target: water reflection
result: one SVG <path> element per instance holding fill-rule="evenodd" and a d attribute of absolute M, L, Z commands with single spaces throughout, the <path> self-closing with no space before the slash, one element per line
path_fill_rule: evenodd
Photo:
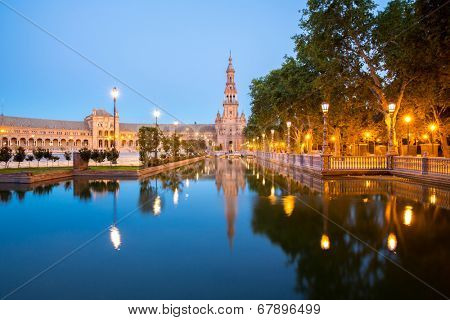
<path fill-rule="evenodd" d="M 380 252 L 445 294 L 450 295 L 450 281 L 447 268 L 450 263 L 450 193 L 447 189 L 423 185 L 400 179 L 367 178 L 357 179 L 346 178 L 323 180 L 307 173 L 242 159 L 210 159 L 205 161 L 136 181 L 102 180 L 79 179 L 28 186 L 22 185 L 0 185 L 0 206 L 23 205 L 34 198 L 46 198 L 54 192 L 69 194 L 81 208 L 93 214 L 94 220 L 103 214 L 105 220 L 100 227 L 109 226 L 109 233 L 103 240 L 109 254 L 114 250 L 121 250 L 121 254 L 113 254 L 116 259 L 126 256 L 134 262 L 138 259 L 147 267 L 142 252 L 155 252 L 159 259 L 150 261 L 166 276 L 165 269 L 175 265 L 178 257 L 171 257 L 177 253 L 188 278 L 194 278 L 201 282 L 205 270 L 197 271 L 199 265 L 208 265 L 212 272 L 234 267 L 233 272 L 244 280 L 240 283 L 225 282 L 222 286 L 256 293 L 245 286 L 256 286 L 253 276 L 266 284 L 267 279 L 278 279 L 281 274 L 292 273 L 289 284 L 284 289 L 287 297 L 317 299 L 370 298 L 399 299 L 441 298 L 438 294 L 425 286 L 372 249 Z M 219 195 L 208 199 L 207 215 L 192 209 L 191 205 L 202 201 L 206 190 L 214 190 L 214 185 Z M 138 213 L 135 222 L 140 228 L 131 229 L 119 219 L 136 206 Z M 246 258 L 253 249 L 267 261 L 281 259 L 281 263 L 265 266 Z M 129 282 L 127 261 L 122 260 L 124 271 L 122 290 L 139 284 Z M 202 233 L 201 245 L 195 235 L 201 227 L 208 231 L 213 228 L 216 222 L 223 226 L 220 232 Z M 224 255 L 221 245 L 226 239 L 234 255 Z M 168 235 L 172 228 L 181 228 L 170 234 L 170 241 L 154 241 Z M 220 283 L 219 279 L 210 283 L 214 287 Z M 252 270 L 258 270 L 258 275 L 249 275 Z M 204 242 L 208 244 L 207 250 L 202 251 Z M 189 251 L 189 259 L 181 255 Z M 196 252 L 196 259 L 192 259 L 191 252 Z M 275 284 L 268 292 L 280 287 Z M 239 245 L 233 243 L 239 235 Z M 275 248 L 282 256 L 273 254 Z M 140 273 L 139 282 L 146 276 Z M 191 290 L 195 293 L 195 285 L 191 284 Z M 151 216 L 160 216 L 156 219 L 147 219 Z M 175 215 L 174 211 L 187 214 Z"/>
<path fill-rule="evenodd" d="M 359 179 L 347 179 L 323 180 L 302 172 L 296 172 L 267 163 L 257 164 L 256 170 L 268 170 L 275 176 L 267 198 L 262 198 L 254 204 L 252 226 L 255 233 L 264 235 L 285 252 L 291 264 L 296 265 L 297 275 L 296 290 L 309 299 L 330 298 L 443 298 L 439 294 L 428 288 L 374 251 L 372 248 L 390 256 L 394 261 L 445 294 L 450 294 L 450 282 L 446 274 L 450 259 L 450 243 L 447 238 L 450 231 L 449 191 L 441 188 L 434 188 L 404 180 L 374 178 L 365 180 Z M 251 189 L 263 196 L 267 192 L 262 184 L 248 183 Z M 328 217 L 361 240 L 360 242 L 340 228 L 328 223 Z M 275 200 L 275 186 L 282 192 L 282 207 Z M 290 204 L 293 196 L 297 205 Z M 320 239 L 319 247 L 316 239 Z"/>

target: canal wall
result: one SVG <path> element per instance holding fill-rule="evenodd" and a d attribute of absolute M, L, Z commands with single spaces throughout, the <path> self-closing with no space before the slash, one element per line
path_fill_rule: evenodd
<path fill-rule="evenodd" d="M 115 179 L 120 178 L 135 179 L 156 174 L 194 163 L 204 159 L 206 157 L 202 156 L 203 157 L 198 157 L 152 167 L 134 170 L 110 170 L 106 167 L 101 170 L 65 170 L 34 174 L 25 170 L 24 172 L 5 174 L 0 174 L 0 183 L 11 184 L 30 184 L 53 180 L 69 179 L 73 177 L 84 177 L 98 179 Z"/>

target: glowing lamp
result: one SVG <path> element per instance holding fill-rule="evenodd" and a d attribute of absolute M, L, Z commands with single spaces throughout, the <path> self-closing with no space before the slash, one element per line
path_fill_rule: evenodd
<path fill-rule="evenodd" d="M 329 104 L 325 102 L 323 102 L 321 106 L 323 113 L 327 113 L 329 109 Z"/>
<path fill-rule="evenodd" d="M 287 121 L 286 124 L 289 129 L 291 126 L 291 122 L 289 121 Z"/>
<path fill-rule="evenodd" d="M 329 250 L 330 248 L 330 240 L 327 234 L 323 234 L 321 237 L 320 246 L 321 244 L 321 249 L 324 250 Z"/>
<path fill-rule="evenodd" d="M 388 109 L 389 113 L 392 113 L 390 114 L 394 113 L 396 107 L 395 103 L 391 103 L 388 105 Z"/>
<path fill-rule="evenodd" d="M 113 98 L 113 99 L 117 99 L 117 98 L 119 94 L 119 92 L 117 88 L 115 87 L 113 87 L 112 91 L 111 89 L 111 94 Z"/>

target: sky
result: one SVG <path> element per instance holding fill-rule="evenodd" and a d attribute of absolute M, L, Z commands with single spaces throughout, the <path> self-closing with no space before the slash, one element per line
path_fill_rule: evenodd
<path fill-rule="evenodd" d="M 293 54 L 294 44 L 291 37 L 299 32 L 298 22 L 306 1 L 274 0 L 180 1 L 126 1 L 116 0 L 66 1 L 28 1 L 0 0 L 0 112 L 10 116 L 70 120 L 81 120 L 95 108 L 103 108 L 111 112 L 113 107 L 110 89 L 116 85 L 120 91 L 117 105 L 121 122 L 153 122 L 152 113 L 158 107 L 162 113 L 158 122 L 171 124 L 175 118 L 184 123 L 213 123 L 217 111 L 221 112 L 228 56 L 231 49 L 241 110 L 248 116 L 250 112 L 249 86 L 252 79 L 263 76 L 281 65 L 284 56 Z M 93 65 L 2 4 L 6 3 L 98 66 Z M 141 94 L 129 89 L 124 83 Z"/>

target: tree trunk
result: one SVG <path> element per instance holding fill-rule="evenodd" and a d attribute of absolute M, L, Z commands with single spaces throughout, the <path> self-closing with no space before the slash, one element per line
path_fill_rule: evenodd
<path fill-rule="evenodd" d="M 340 128 L 335 128 L 334 133 L 335 140 L 334 143 L 334 156 L 339 157 L 341 156 L 341 135 Z"/>
<path fill-rule="evenodd" d="M 447 140 L 447 131 L 445 127 L 446 126 L 440 126 L 438 132 L 439 138 L 443 152 L 444 157 L 448 158 L 450 157 L 450 153 L 449 146 Z"/>

